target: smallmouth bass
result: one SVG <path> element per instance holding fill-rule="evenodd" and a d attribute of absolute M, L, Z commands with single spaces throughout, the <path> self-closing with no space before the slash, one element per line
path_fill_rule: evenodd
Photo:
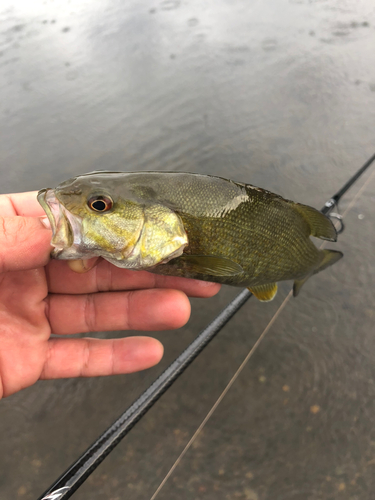
<path fill-rule="evenodd" d="M 99 255 L 116 266 L 136 270 L 146 270 L 154 273 L 192 278 L 247 288 L 261 301 L 272 300 L 277 292 L 277 281 L 294 280 L 293 295 L 297 295 L 303 283 L 310 277 L 338 261 L 344 254 L 333 250 L 318 250 L 309 237 L 313 236 L 330 241 L 336 241 L 337 235 L 331 220 L 314 208 L 287 200 L 278 195 L 257 187 L 213 176 L 187 173 L 151 172 L 128 173 L 99 171 L 78 176 L 61 183 L 54 189 L 42 189 L 38 194 L 38 199 L 50 221 L 53 233 L 51 244 L 55 247 L 51 256 L 58 259 L 87 259 Z"/>

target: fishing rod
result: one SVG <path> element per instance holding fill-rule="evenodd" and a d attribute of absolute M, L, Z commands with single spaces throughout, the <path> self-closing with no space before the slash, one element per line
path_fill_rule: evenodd
<path fill-rule="evenodd" d="M 358 179 L 367 169 L 371 165 L 375 159 L 375 152 L 356 173 L 342 186 L 340 190 L 327 201 L 321 211 L 324 215 L 328 215 L 332 210 L 335 206 L 338 207 L 338 203 L 342 197 Z"/>
<path fill-rule="evenodd" d="M 64 473 L 40 496 L 37 500 L 68 500 L 106 457 L 128 433 L 185 370 L 227 323 L 248 300 L 252 295 L 250 291 L 245 289 L 224 309 L 144 392 Z M 335 206 L 338 212 L 338 203 L 342 197 L 375 160 L 375 153 L 366 162 L 325 204 L 321 210 L 323 214 L 331 216 L 340 222 L 339 234 L 345 229 L 339 213 L 331 213 Z"/>

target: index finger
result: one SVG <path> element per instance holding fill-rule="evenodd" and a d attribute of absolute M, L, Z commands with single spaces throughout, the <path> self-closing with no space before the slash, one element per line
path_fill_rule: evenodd
<path fill-rule="evenodd" d="M 47 273 L 48 287 L 50 293 L 69 294 L 82 294 L 112 291 L 134 290 L 156 288 L 165 288 L 181 290 L 189 296 L 194 297 L 210 297 L 216 294 L 220 289 L 220 284 L 179 277 L 158 275 L 145 271 L 135 271 L 116 267 L 103 259 L 94 268 L 84 274 L 79 274 L 73 271 L 68 267 L 67 262 L 56 260 L 51 260 L 46 269 Z"/>
<path fill-rule="evenodd" d="M 4 217 L 20 216 L 31 217 L 39 217 L 45 215 L 44 211 L 37 199 L 37 191 L 30 192 L 17 193 L 5 194 L 0 194 L 0 215 Z"/>

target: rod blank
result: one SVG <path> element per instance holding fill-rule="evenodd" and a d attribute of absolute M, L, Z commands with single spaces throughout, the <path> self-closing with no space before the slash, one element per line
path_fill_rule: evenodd
<path fill-rule="evenodd" d="M 68 500 L 78 488 L 134 426 L 184 371 L 225 325 L 251 296 L 251 292 L 245 289 L 216 317 L 155 381 L 82 455 L 68 468 L 38 500 Z M 375 153 L 341 188 L 338 192 L 329 199 L 320 211 L 327 216 L 340 199 L 373 162 L 375 158 Z"/>
<path fill-rule="evenodd" d="M 104 432 L 83 454 L 78 460 L 74 462 L 38 500 L 68 500 L 78 488 L 114 448 L 129 432 L 142 417 L 155 403 L 200 353 L 251 296 L 251 292 L 245 289 L 216 317 L 172 363 L 139 398 Z"/>

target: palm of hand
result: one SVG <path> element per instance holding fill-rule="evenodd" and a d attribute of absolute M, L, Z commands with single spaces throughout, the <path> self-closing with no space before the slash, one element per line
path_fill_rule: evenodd
<path fill-rule="evenodd" d="M 180 278 L 168 277 L 116 268 L 103 260 L 86 274 L 78 274 L 69 269 L 66 262 L 49 260 L 51 234 L 36 217 L 43 216 L 43 211 L 36 201 L 35 193 L 24 193 L 19 195 L 0 196 L 0 223 L 0 316 L 0 397 L 9 395 L 36 382 L 40 379 L 118 374 L 141 370 L 156 364 L 162 357 L 163 347 L 156 339 L 140 336 L 115 339 L 72 338 L 51 337 L 51 333 L 60 335 L 99 331 L 124 330 L 159 330 L 177 328 L 186 323 L 190 314 L 190 306 L 187 296 L 204 297 L 212 296 L 220 289 L 219 285 Z"/>
<path fill-rule="evenodd" d="M 11 272 L 0 275 L 0 312 L 1 336 L 0 365 L 0 396 L 7 395 L 33 384 L 41 377 L 48 353 L 48 342 L 51 332 L 50 325 L 46 316 L 46 304 L 45 299 L 48 293 L 45 271 L 41 268 L 32 270 Z"/>

